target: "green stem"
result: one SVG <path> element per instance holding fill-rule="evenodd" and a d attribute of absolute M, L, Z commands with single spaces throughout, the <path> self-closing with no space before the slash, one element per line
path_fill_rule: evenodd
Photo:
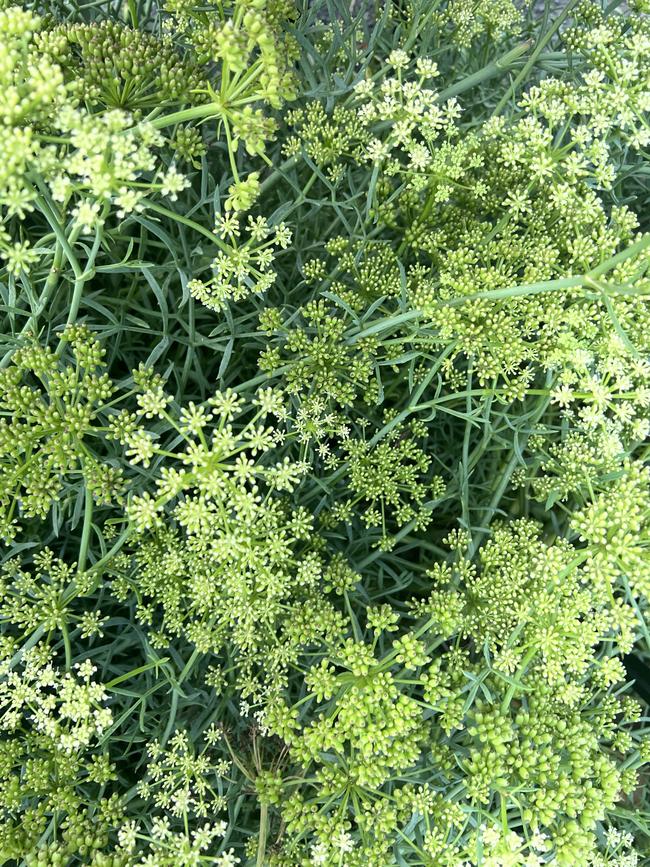
<path fill-rule="evenodd" d="M 264 867 L 266 850 L 266 846 L 268 831 L 268 807 L 266 803 L 262 803 L 260 806 L 260 825 L 256 863 L 256 867 Z"/>
<path fill-rule="evenodd" d="M 527 53 L 533 44 L 532 40 L 527 40 L 509 51 L 496 60 L 491 62 L 476 72 L 442 91 L 438 95 L 438 101 L 443 101 L 464 92 L 481 83 L 505 72 L 513 62 L 517 60 Z"/>
<path fill-rule="evenodd" d="M 188 661 L 185 665 L 178 679 L 179 687 L 188 676 L 194 664 L 201 654 L 197 649 L 194 649 Z"/>
<path fill-rule="evenodd" d="M 523 67 L 508 90 L 504 94 L 494 110 L 493 116 L 499 115 L 507 104 L 515 94 L 517 89 L 522 83 L 527 81 L 531 70 L 534 66 L 542 52 L 553 36 L 560 28 L 563 23 L 580 0 L 571 0 L 554 21 L 552 25 L 540 40 L 528 61 Z"/>
<path fill-rule="evenodd" d="M 638 241 L 606 260 L 602 263 L 591 270 L 585 277 L 596 279 L 619 265 L 628 259 L 645 250 L 650 244 L 650 232 L 641 237 Z"/>
<path fill-rule="evenodd" d="M 167 656 L 136 668 L 117 677 L 105 684 L 105 689 L 110 689 L 127 680 L 153 668 L 157 668 L 167 662 L 169 658 L 168 657 Z"/>
<path fill-rule="evenodd" d="M 632 296 L 648 294 L 624 285 L 620 287 L 603 286 L 597 282 L 598 278 L 615 268 L 622 263 L 645 250 L 650 244 L 650 233 L 643 236 L 640 240 L 606 260 L 585 274 L 578 275 L 482 292 L 474 293 L 464 296 L 438 301 L 439 305 L 445 307 L 455 307 L 475 300 L 498 300 L 564 290 L 574 288 L 589 288 L 612 295 Z"/>
<path fill-rule="evenodd" d="M 79 575 L 83 574 L 85 570 L 87 556 L 92 525 L 93 508 L 94 504 L 93 496 L 86 483 L 85 494 L 85 501 L 84 518 L 78 558 L 78 565 L 77 570 Z"/>
<path fill-rule="evenodd" d="M 227 117 L 224 115 L 223 123 L 226 136 L 229 160 L 233 177 L 234 183 L 238 184 L 240 180 L 236 162 L 236 148 L 233 147 L 233 142 Z"/>
<path fill-rule="evenodd" d="M 84 287 L 87 281 L 94 276 L 94 268 L 95 260 L 101 244 L 102 237 L 101 232 L 97 232 L 83 273 L 75 280 L 72 299 L 70 305 L 69 313 L 66 322 L 66 327 L 73 325 L 76 321 L 78 314 Z M 79 231 L 74 231 L 70 236 L 72 240 L 76 240 Z"/>
<path fill-rule="evenodd" d="M 189 218 L 150 201 L 146 201 L 146 210 L 154 212 L 183 224 L 207 238 L 222 250 L 229 253 L 229 248 L 225 245 L 215 233 L 207 229 Z"/>
<path fill-rule="evenodd" d="M 500 710 L 503 715 L 508 709 L 516 691 L 520 684 L 521 680 L 527 669 L 530 663 L 537 653 L 537 647 L 529 649 L 523 658 L 516 677 L 510 685 L 505 695 Z"/>
<path fill-rule="evenodd" d="M 74 273 L 76 281 L 83 277 L 83 271 L 67 237 L 64 229 L 61 225 L 55 213 L 46 200 L 43 195 L 38 195 L 35 200 L 37 204 L 57 238 Z"/>
<path fill-rule="evenodd" d="M 38 319 L 45 309 L 55 288 L 58 284 L 61 274 L 61 266 L 63 258 L 63 249 L 60 243 L 57 242 L 53 261 L 44 288 L 43 293 L 24 326 L 21 329 L 17 337 L 21 338 L 34 331 L 37 325 Z M 15 353 L 17 346 L 6 352 L 0 361 L 0 369 L 6 367 Z"/>
<path fill-rule="evenodd" d="M 160 129 L 180 123 L 192 120 L 202 119 L 207 120 L 221 117 L 223 112 L 222 105 L 212 102 L 190 108 L 177 111 L 149 121 L 147 122 L 156 129 Z"/>
<path fill-rule="evenodd" d="M 291 156 L 277 167 L 262 183 L 260 189 L 260 193 L 263 194 L 267 192 L 284 177 L 285 173 L 296 164 L 298 157 L 296 156 Z"/>
<path fill-rule="evenodd" d="M 481 528 L 478 532 L 474 534 L 468 552 L 470 558 L 475 554 L 482 540 L 489 531 L 489 526 L 498 507 L 502 497 L 510 482 L 513 473 L 520 463 L 519 453 L 515 451 L 502 469 L 497 475 L 498 483 L 489 504 L 478 521 L 477 526 Z M 542 397 L 537 406 L 531 414 L 530 430 L 539 422 L 550 403 L 550 396 L 551 376 L 548 375 L 546 384 L 548 388 L 549 394 Z M 526 441 L 531 434 L 526 435 Z"/>
<path fill-rule="evenodd" d="M 61 628 L 64 643 L 65 661 L 65 666 L 67 671 L 70 671 L 72 664 L 72 655 L 70 639 L 66 623 L 62 621 Z"/>

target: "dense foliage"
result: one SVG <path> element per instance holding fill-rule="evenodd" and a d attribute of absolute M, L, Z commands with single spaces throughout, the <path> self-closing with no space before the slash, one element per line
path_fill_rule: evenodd
<path fill-rule="evenodd" d="M 300 867 L 630 867 L 650 863 L 650 304 L 650 11 L 644 0 L 521 6 L 508 0 L 396 0 L 350 4 L 337 0 L 93 1 L 0 2 L 0 864 L 66 867 Z"/>

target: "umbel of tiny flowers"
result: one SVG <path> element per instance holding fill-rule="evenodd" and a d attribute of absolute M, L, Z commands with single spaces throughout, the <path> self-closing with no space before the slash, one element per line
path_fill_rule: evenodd
<path fill-rule="evenodd" d="M 150 743 L 147 750 L 149 761 L 146 777 L 138 783 L 138 793 L 169 817 L 182 818 L 192 815 L 204 819 L 215 814 L 225 807 L 225 799 L 215 791 L 218 778 L 228 775 L 231 762 L 225 759 L 211 756 L 211 748 L 219 739 L 216 729 L 212 728 L 206 733 L 207 743 L 201 751 L 196 753 L 192 742 L 186 732 L 178 731 L 172 736 L 167 747 L 163 748 L 158 742 Z M 222 827 L 225 832 L 225 822 Z"/>
<path fill-rule="evenodd" d="M 453 97 L 443 103 L 428 82 L 436 70 L 400 56 L 396 74 L 359 82 L 354 95 L 335 107 L 331 120 L 317 103 L 288 117 L 297 132 L 290 145 L 291 153 L 303 153 L 339 178 L 365 160 L 373 161 L 378 176 L 373 188 L 373 215 L 407 266 L 407 293 L 411 306 L 432 323 L 441 350 L 453 344 L 456 359 L 471 359 L 474 374 L 484 386 L 500 378 L 518 393 L 525 393 L 537 372 L 560 368 L 570 373 L 583 353 L 591 353 L 594 365 L 605 364 L 613 337 L 620 338 L 630 360 L 647 352 L 647 292 L 648 238 L 636 234 L 637 218 L 627 207 L 613 206 L 595 188 L 608 186 L 612 171 L 608 146 L 601 135 L 601 122 L 589 118 L 573 132 L 567 121 L 578 109 L 572 103 L 556 117 L 549 98 L 531 96 L 509 122 L 500 116 L 464 132 L 461 107 Z M 622 122 L 611 105 L 609 123 L 614 131 Z M 337 112 L 346 114 L 346 123 L 337 123 Z"/>
<path fill-rule="evenodd" d="M 369 612 L 368 620 L 375 642 L 349 637 L 308 667 L 304 694 L 295 704 L 279 698 L 268 705 L 263 714 L 264 726 L 286 743 L 294 762 L 307 769 L 305 783 L 282 800 L 282 813 L 291 832 L 285 855 L 302 853 L 301 838 L 322 864 L 335 864 L 340 853 L 332 842 L 340 830 L 346 834 L 346 864 L 385 863 L 404 836 L 403 828 L 422 825 L 428 857 L 480 865 L 482 852 L 498 865 L 505 854 L 517 856 L 512 864 L 545 863 L 545 858 L 565 867 L 598 855 L 597 824 L 614 803 L 638 784 L 637 769 L 642 762 L 634 735 L 641 707 L 631 699 L 622 699 L 616 686 L 626 675 L 619 659 L 603 649 L 601 638 L 609 634 L 614 620 L 621 631 L 618 653 L 627 652 L 635 613 L 612 598 L 588 565 L 576 565 L 576 550 L 563 540 L 549 546 L 540 540 L 530 522 L 499 527 L 481 553 L 479 565 L 467 562 L 462 553 L 470 541 L 465 533 L 453 534 L 448 541 L 458 553 L 457 565 L 439 564 L 431 570 L 432 594 L 412 606 L 420 623 L 397 635 L 401 619 L 387 606 Z M 516 816 L 523 833 L 503 827 L 501 810 Z M 384 654 L 372 650 L 385 630 Z M 437 783 L 431 786 L 430 766 L 433 761 Z"/>
<path fill-rule="evenodd" d="M 274 266 L 274 258 L 278 250 L 285 250 L 290 246 L 292 235 L 290 229 L 282 222 L 272 227 L 264 217 L 253 218 L 250 214 L 243 226 L 240 212 L 251 203 L 250 186 L 244 189 L 241 184 L 230 187 L 230 196 L 226 203 L 227 209 L 224 214 L 217 218 L 214 233 L 219 251 L 211 264 L 212 275 L 206 279 L 193 278 L 187 285 L 192 295 L 212 310 L 222 311 L 228 302 L 239 302 L 254 294 L 263 294 L 274 284 L 277 276 Z M 257 186 L 256 179 L 253 188 Z"/>
<path fill-rule="evenodd" d="M 81 101 L 91 110 L 117 108 L 140 113 L 147 109 L 177 106 L 204 100 L 206 69 L 200 67 L 195 58 L 182 51 L 169 35 L 161 38 L 114 20 L 105 20 L 86 24 L 73 24 L 67 23 L 41 29 L 34 38 L 41 53 L 41 63 L 46 56 L 62 70 L 69 93 Z"/>
<path fill-rule="evenodd" d="M 50 33 L 49 51 L 36 39 L 45 22 L 32 12 L 16 6 L 0 8 L 0 33 L 7 59 L 0 70 L 0 128 L 3 132 L 0 145 L 0 258 L 12 279 L 31 272 L 40 259 L 55 265 L 46 286 L 43 308 L 60 282 L 56 279 L 63 264 L 73 273 L 74 285 L 68 321 L 75 321 L 85 284 L 90 280 L 107 221 L 143 211 L 146 196 L 175 198 L 189 183 L 160 153 L 165 143 L 162 134 L 149 123 L 136 119 L 120 107 L 96 113 L 86 104 L 81 104 L 56 56 L 64 36 Z M 43 220 L 54 241 L 41 244 Z M 94 243 L 86 244 L 83 237 L 94 239 Z"/>
<path fill-rule="evenodd" d="M 224 139 L 233 179 L 225 204 L 225 210 L 247 211 L 259 194 L 259 172 L 253 171 L 243 178 L 238 153 L 242 142 L 248 155 L 262 157 L 270 166 L 270 160 L 265 154 L 267 142 L 273 138 L 277 127 L 276 121 L 265 113 L 265 107 L 280 109 L 285 101 L 296 98 L 296 80 L 292 68 L 300 53 L 296 40 L 289 34 L 286 26 L 297 14 L 292 0 L 255 0 L 231 0 L 214 7 L 199 8 L 182 0 L 170 0 L 165 5 L 163 27 L 172 40 L 192 51 L 188 66 L 197 61 L 205 78 L 201 86 L 192 90 L 194 104 L 191 108 L 170 113 L 152 122 L 159 128 L 185 121 L 216 120 L 218 132 Z"/>
<path fill-rule="evenodd" d="M 80 596 L 85 588 L 84 581 L 76 575 L 77 564 L 68 564 L 56 557 L 50 549 L 44 548 L 33 555 L 33 570 L 17 556 L 8 560 L 0 568 L 0 622 L 8 634 L 26 639 L 37 631 L 46 631 L 49 636 L 63 635 L 69 663 L 69 633 L 78 625 L 83 639 L 103 636 L 103 627 L 107 619 L 98 608 L 91 610 L 92 603 L 84 600 L 85 610 L 78 610 L 79 606 L 73 604 L 76 596 Z M 72 591 L 76 578 L 76 592 Z"/>
<path fill-rule="evenodd" d="M 341 440 L 340 455 L 333 452 L 323 459 L 328 467 L 340 467 L 349 495 L 335 503 L 331 510 L 331 519 L 348 521 L 357 513 L 366 528 L 377 527 L 381 528 L 381 538 L 378 544 L 384 550 L 390 550 L 393 544 L 391 536 L 392 524 L 400 528 L 412 522 L 417 529 L 424 529 L 433 519 L 433 503 L 444 496 L 445 484 L 442 477 L 428 473 L 432 461 L 418 441 L 427 431 L 416 421 L 409 425 L 397 424 L 376 444 L 365 439 L 347 436 Z M 391 414 L 387 412 L 386 421 L 390 420 Z"/>
<path fill-rule="evenodd" d="M 184 41 L 192 47 L 199 62 L 210 66 L 214 71 L 214 82 L 207 81 L 207 91 L 211 101 L 211 114 L 217 116 L 228 143 L 234 180 L 240 180 L 235 158 L 240 139 L 250 155 L 264 154 L 265 142 L 273 135 L 277 124 L 265 115 L 262 106 L 267 105 L 276 109 L 296 96 L 296 81 L 291 68 L 299 53 L 297 44 L 287 31 L 285 26 L 295 13 L 293 2 L 229 0 L 214 7 L 200 9 L 186 0 L 168 0 L 164 10 L 171 16 L 166 23 L 167 31 L 180 33 Z"/>
<path fill-rule="evenodd" d="M 102 407 L 115 395 L 115 386 L 107 375 L 104 359 L 105 351 L 85 326 L 71 326 L 61 334 L 59 348 L 66 351 L 63 357 L 32 339 L 14 353 L 10 365 L 0 372 L 0 410 L 4 417 L 0 419 L 0 469 L 3 481 L 0 500 L 3 535 L 10 539 L 17 531 L 19 518 L 45 518 L 54 503 L 64 498 L 66 487 L 71 478 L 81 476 L 96 501 L 101 504 L 119 501 L 123 491 L 122 470 L 95 452 L 87 443 L 92 436 L 94 446 L 105 424 Z"/>
<path fill-rule="evenodd" d="M 114 769 L 109 760 L 97 747 L 112 722 L 112 713 L 106 705 L 108 695 L 104 686 L 96 680 L 97 668 L 88 660 L 78 663 L 69 671 L 63 671 L 46 643 L 38 643 L 21 654 L 17 665 L 11 657 L 12 645 L 4 642 L 0 665 L 0 751 L 2 755 L 0 810 L 0 850 L 5 858 L 33 857 L 35 852 L 54 858 L 73 857 L 86 847 L 99 848 L 105 843 L 106 826 L 98 816 L 94 831 L 84 819 L 88 805 L 86 786 L 90 783 L 105 785 L 114 778 Z M 52 823 L 66 824 L 66 816 L 76 818 L 81 835 L 71 832 L 63 835 L 64 842 L 48 849 L 46 828 Z"/>
<path fill-rule="evenodd" d="M 351 406 L 358 397 L 370 404 L 379 404 L 380 382 L 378 363 L 384 357 L 380 339 L 372 333 L 365 337 L 355 314 L 365 312 L 370 304 L 377 318 L 394 312 L 403 287 L 399 262 L 392 248 L 387 243 L 357 242 L 338 236 L 325 243 L 328 258 L 309 258 L 301 266 L 308 292 L 316 291 L 314 298 L 298 308 L 266 308 L 260 312 L 260 330 L 267 339 L 259 360 L 260 369 L 270 374 L 279 367 L 289 393 L 318 399 L 325 398 L 342 407 Z M 321 296 L 321 284 L 328 296 Z"/>
<path fill-rule="evenodd" d="M 152 489 L 132 497 L 125 508 L 130 530 L 136 537 L 131 559 L 123 551 L 109 568 L 115 569 L 114 594 L 121 599 L 137 594 L 137 618 L 149 627 L 153 646 L 163 647 L 179 635 L 186 635 L 201 654 L 234 654 L 239 689 L 261 701 L 284 685 L 288 667 L 304 643 L 338 635 L 343 621 L 334 604 L 323 595 L 323 585 L 333 590 L 340 565 L 336 559 L 329 566 L 319 543 L 311 544 L 313 518 L 303 506 L 293 507 L 287 497 L 297 490 L 309 465 L 280 454 L 287 435 L 282 426 L 286 411 L 284 393 L 271 389 L 260 389 L 250 404 L 232 391 L 217 392 L 203 406 L 189 405 L 174 419 L 166 409 L 166 401 L 147 401 L 151 414 L 170 419 L 183 444 L 174 454 L 124 417 L 115 428 L 115 435 L 130 445 L 131 460 L 147 465 L 157 454 L 165 457 Z"/>

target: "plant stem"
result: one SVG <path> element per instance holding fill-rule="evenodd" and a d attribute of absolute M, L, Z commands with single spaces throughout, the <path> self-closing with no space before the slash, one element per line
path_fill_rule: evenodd
<path fill-rule="evenodd" d="M 79 575 L 84 574 L 91 531 L 94 501 L 88 486 L 86 484 L 85 493 L 85 501 L 84 518 L 78 560 L 78 565 L 77 570 Z"/>
<path fill-rule="evenodd" d="M 207 120 L 221 117 L 223 110 L 222 106 L 214 102 L 209 103 L 178 111 L 147 121 L 150 125 L 159 130 L 180 123 L 192 120 L 202 119 Z"/>
<path fill-rule="evenodd" d="M 521 70 L 510 87 L 503 95 L 493 112 L 493 117 L 498 115 L 502 112 L 509 100 L 514 100 L 517 89 L 522 83 L 527 81 L 529 74 L 537 61 L 542 52 L 553 36 L 560 28 L 563 23 L 580 0 L 571 0 L 569 2 L 555 20 L 550 28 L 543 36 L 538 43 L 530 58 Z"/>
<path fill-rule="evenodd" d="M 192 220 L 180 214 L 149 201 L 146 201 L 146 209 L 154 212 L 187 226 L 196 232 L 207 238 L 214 244 L 219 247 L 224 251 L 228 251 L 228 248 L 215 233 L 209 230 Z"/>
<path fill-rule="evenodd" d="M 442 101 L 462 93 L 481 83 L 499 75 L 505 72 L 513 62 L 519 59 L 530 50 L 533 44 L 532 40 L 527 40 L 509 51 L 501 57 L 485 66 L 481 69 L 442 91 L 438 95 L 438 100 Z"/>
<path fill-rule="evenodd" d="M 520 680 L 530 663 L 537 653 L 537 648 L 535 647 L 529 649 L 523 658 L 518 671 L 518 675 L 510 685 L 505 695 L 500 708 L 502 714 L 504 714 L 508 709 L 518 686 L 520 686 Z"/>
<path fill-rule="evenodd" d="M 268 832 L 268 807 L 266 803 L 261 803 L 260 808 L 260 824 L 256 863 L 256 867 L 264 867 Z"/>
<path fill-rule="evenodd" d="M 68 632 L 67 625 L 64 620 L 61 625 L 61 629 L 64 643 L 65 661 L 65 666 L 67 671 L 70 671 L 72 664 L 72 655 L 70 638 Z"/>
<path fill-rule="evenodd" d="M 55 288 L 58 284 L 61 274 L 61 266 L 63 258 L 63 249 L 60 243 L 57 241 L 54 257 L 48 276 L 46 280 L 43 292 L 36 306 L 32 311 L 27 321 L 18 334 L 18 338 L 24 337 L 35 330 L 39 318 L 45 309 Z M 0 361 L 0 369 L 5 368 L 9 363 L 15 352 L 17 347 L 14 347 L 6 352 Z"/>

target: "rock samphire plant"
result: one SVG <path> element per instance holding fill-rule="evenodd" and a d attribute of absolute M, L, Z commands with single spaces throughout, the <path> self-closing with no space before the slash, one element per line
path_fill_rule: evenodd
<path fill-rule="evenodd" d="M 645 2 L 514 3 L 509 0 L 213 0 L 0 2 L 0 863 L 9 867 L 635 867 L 650 863 L 650 88 L 650 9 Z"/>

